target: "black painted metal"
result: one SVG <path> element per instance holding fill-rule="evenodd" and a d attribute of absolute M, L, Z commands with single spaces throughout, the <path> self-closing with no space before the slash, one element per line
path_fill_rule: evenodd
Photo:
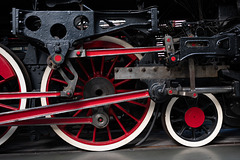
<path fill-rule="evenodd" d="M 51 55 L 60 54 L 63 56 L 63 60 L 60 64 L 64 61 L 64 58 L 67 52 L 74 42 L 88 38 L 94 36 L 101 35 L 109 33 L 123 29 L 132 27 L 142 29 L 146 32 L 154 33 L 158 32 L 158 17 L 157 19 L 158 12 L 156 8 L 152 8 L 147 10 L 141 11 L 110 12 L 96 12 L 91 10 L 85 11 L 30 11 L 13 8 L 12 11 L 12 33 L 17 35 L 26 37 L 36 41 L 41 41 L 48 50 Z M 116 26 L 116 25 L 111 24 L 111 20 L 118 20 L 122 21 L 122 24 Z M 100 22 L 106 22 L 107 28 L 101 26 Z M 53 59 L 52 59 L 54 64 L 60 65 Z"/>
<path fill-rule="evenodd" d="M 181 48 L 180 50 L 179 61 L 181 61 L 186 58 L 190 56 L 196 55 L 200 55 L 204 56 L 208 55 L 217 56 L 231 56 L 233 57 L 239 54 L 238 50 L 239 46 L 238 34 L 234 33 L 224 33 L 226 34 L 221 34 L 211 37 L 185 37 L 181 38 L 180 43 Z M 190 46 L 191 44 L 195 46 Z"/>

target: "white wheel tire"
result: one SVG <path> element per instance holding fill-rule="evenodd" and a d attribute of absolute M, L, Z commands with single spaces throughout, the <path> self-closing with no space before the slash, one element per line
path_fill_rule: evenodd
<path fill-rule="evenodd" d="M 57 125 L 51 125 L 51 126 L 57 135 L 59 136 L 68 143 L 78 148 L 90 151 L 106 151 L 115 149 L 125 145 L 135 139 L 144 129 L 147 125 L 150 120 L 153 113 L 155 107 L 155 103 L 152 101 L 151 100 L 148 112 L 145 118 L 141 124 L 131 135 L 124 139 L 118 142 L 112 144 L 106 145 L 97 146 L 93 145 L 90 145 L 78 142 L 72 139 L 59 129 Z M 126 48 L 132 48 L 132 46 L 124 41 L 113 37 L 108 36 L 104 36 L 94 40 L 97 41 L 106 41 L 115 43 L 120 45 Z M 51 68 L 47 67 L 45 71 L 42 79 L 41 88 L 41 92 L 46 92 L 47 81 L 49 77 L 50 71 L 51 73 Z M 43 106 L 47 105 L 47 103 L 46 98 L 41 98 L 41 102 Z M 141 59 L 141 55 L 137 55 L 138 58 Z"/>
<path fill-rule="evenodd" d="M 221 106 L 217 99 L 211 94 L 203 94 L 206 96 L 213 102 L 216 108 L 218 116 L 218 120 L 215 128 L 213 132 L 206 138 L 200 141 L 193 142 L 189 141 L 183 139 L 177 135 L 172 127 L 170 119 L 170 115 L 172 108 L 174 104 L 177 100 L 178 99 L 177 97 L 173 97 L 168 104 L 166 110 L 164 119 L 166 128 L 171 137 L 176 141 L 181 144 L 185 146 L 192 147 L 198 147 L 203 146 L 211 142 L 218 134 L 222 126 L 223 119 L 223 115 Z"/>
<path fill-rule="evenodd" d="M 13 58 L 7 51 L 0 47 L 0 53 L 11 65 L 16 74 L 18 78 L 21 90 L 21 92 L 27 92 L 27 89 L 25 79 L 23 74 L 19 66 L 15 60 Z M 17 128 L 18 127 L 14 126 L 10 128 L 4 136 L 0 138 L 0 145 L 1 145 L 8 140 L 13 133 L 14 133 Z M 21 99 L 20 105 L 19 109 L 22 110 L 20 109 L 25 109 L 26 107 L 27 99 Z"/>

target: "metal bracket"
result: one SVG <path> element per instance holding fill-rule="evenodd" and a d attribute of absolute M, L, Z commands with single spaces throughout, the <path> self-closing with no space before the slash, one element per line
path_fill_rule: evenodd
<path fill-rule="evenodd" d="M 52 41 L 48 43 L 46 43 L 46 46 L 50 54 L 50 55 L 47 62 L 48 66 L 52 68 L 52 69 L 56 69 L 60 67 L 60 65 L 64 62 L 65 58 L 65 56 L 67 53 L 69 49 L 70 45 L 71 44 L 67 41 L 63 41 L 59 40 L 60 41 Z"/>
<path fill-rule="evenodd" d="M 133 28 L 138 29 L 147 33 L 154 33 L 158 32 L 158 12 L 157 8 L 151 8 L 146 10 L 140 11 L 111 12 L 98 12 L 90 10 L 84 11 L 38 11 L 22 10 L 14 8 L 12 10 L 12 33 L 18 35 L 30 38 L 32 40 L 43 43 L 49 51 L 52 56 L 56 54 L 62 54 L 62 60 L 58 62 L 51 58 L 53 64 L 58 66 L 64 62 L 64 58 L 66 54 L 70 47 L 72 47 L 74 42 L 98 35 L 103 35 L 109 33 L 119 31 L 128 28 Z M 118 24 L 114 25 L 109 25 L 109 23 L 114 23 L 115 20 Z"/>
<path fill-rule="evenodd" d="M 175 53 L 175 49 L 173 44 L 173 40 L 171 36 L 167 35 L 164 37 L 165 44 L 166 50 L 166 51 L 168 54 L 171 53 Z"/>
<path fill-rule="evenodd" d="M 226 34 L 222 34 L 216 35 L 212 37 L 184 37 L 180 39 L 180 46 L 179 59 L 177 60 L 181 61 L 190 56 L 195 55 L 205 55 L 224 56 L 234 56 L 239 53 L 238 52 L 238 48 L 239 40 L 238 36 L 234 33 L 224 33 Z"/>
<path fill-rule="evenodd" d="M 76 85 L 78 80 L 78 75 L 77 73 L 70 62 L 71 61 L 66 61 L 66 63 L 72 73 L 74 77 L 71 81 L 60 67 L 58 70 L 59 72 L 63 78 L 68 84 L 68 86 L 64 88 L 65 89 L 61 92 L 61 96 L 72 97 L 75 90 Z"/>

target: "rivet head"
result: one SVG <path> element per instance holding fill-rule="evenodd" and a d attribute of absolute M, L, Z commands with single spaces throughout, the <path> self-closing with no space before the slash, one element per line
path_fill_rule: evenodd
<path fill-rule="evenodd" d="M 159 68 L 155 67 L 153 69 L 154 72 L 157 72 L 157 69 Z"/>
<path fill-rule="evenodd" d="M 129 68 L 128 71 L 131 72 L 132 72 L 132 68 Z"/>

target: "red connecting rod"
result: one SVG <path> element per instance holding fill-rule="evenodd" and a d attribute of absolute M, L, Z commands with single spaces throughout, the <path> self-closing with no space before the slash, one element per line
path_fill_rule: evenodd
<path fill-rule="evenodd" d="M 146 47 L 144 48 L 137 47 L 133 48 L 128 48 L 112 49 L 98 49 L 86 50 L 86 55 L 87 57 L 104 56 L 119 55 L 130 54 L 134 54 L 149 53 L 158 52 L 162 52 L 166 50 L 165 47 Z"/>
<path fill-rule="evenodd" d="M 135 47 L 133 48 L 121 48 L 103 49 L 93 49 L 83 50 L 73 50 L 69 55 L 69 57 L 73 58 L 76 57 L 90 57 L 105 56 L 122 55 L 136 54 L 140 54 L 145 53 L 143 54 L 150 53 L 156 53 L 165 52 L 166 50 L 166 48 L 164 47 Z"/>
<path fill-rule="evenodd" d="M 125 93 L 123 93 L 105 96 L 86 99 L 73 102 L 55 104 L 51 105 L 33 108 L 15 111 L 6 112 L 0 114 L 0 124 L 4 124 L 8 123 L 12 125 L 16 124 L 17 125 L 21 125 L 21 124 L 17 122 L 21 121 L 40 117 L 67 112 L 73 111 L 81 109 L 85 109 L 97 107 L 111 104 L 116 103 L 124 102 L 137 99 L 148 98 L 149 96 L 148 90 L 138 90 L 140 91 L 136 91 Z M 82 124 L 83 122 L 90 123 L 90 119 L 82 119 L 84 120 L 80 120 Z M 41 122 L 36 120 L 35 123 L 39 123 L 42 124 L 47 122 Z M 27 125 L 33 122 L 26 121 Z M 66 118 L 65 120 L 67 124 L 68 123 Z M 22 121 L 22 125 L 24 125 L 23 123 Z M 73 123 L 75 122 L 70 122 Z"/>
<path fill-rule="evenodd" d="M 36 98 L 51 97 L 57 97 L 61 96 L 61 92 L 56 92 L 52 91 L 54 92 L 25 92 L 27 93 L 19 92 L 6 92 L 0 93 L 0 100 L 16 99 L 27 98 Z"/>

